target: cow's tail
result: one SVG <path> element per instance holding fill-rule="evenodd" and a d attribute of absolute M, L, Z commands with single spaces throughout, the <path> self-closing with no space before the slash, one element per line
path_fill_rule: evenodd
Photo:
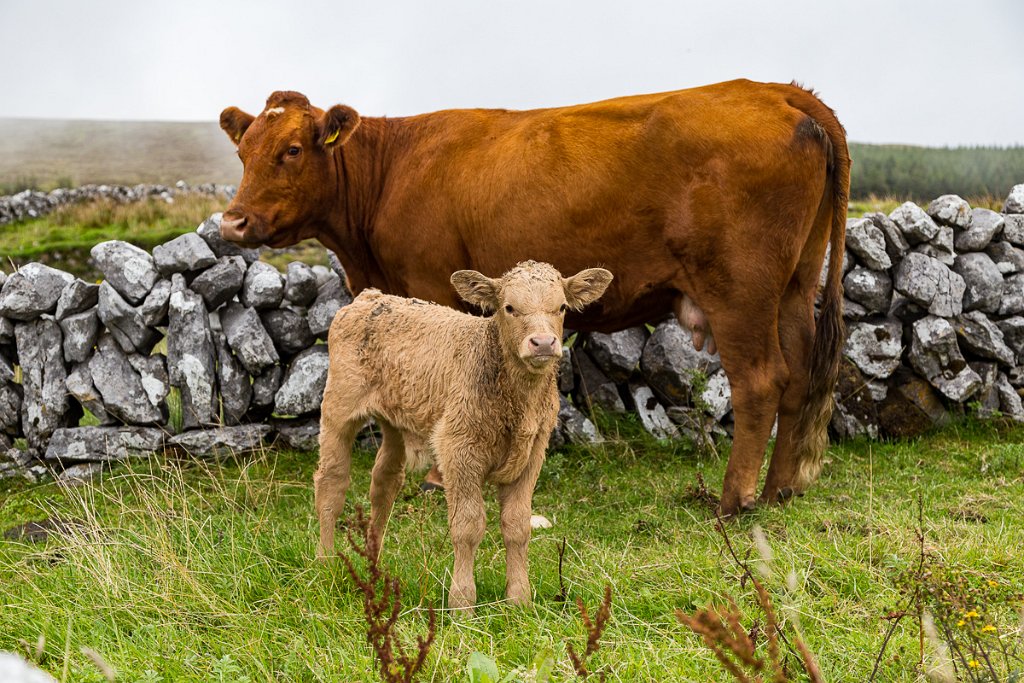
<path fill-rule="evenodd" d="M 829 238 L 830 250 L 827 279 L 816 324 L 809 364 L 809 378 L 808 393 L 793 434 L 797 466 L 796 491 L 802 491 L 814 481 L 820 473 L 827 442 L 827 430 L 833 410 L 833 394 L 838 378 L 844 340 L 842 265 L 845 248 L 845 232 L 851 163 L 845 137 L 845 132 L 831 110 L 816 99 L 815 111 L 809 112 L 825 132 L 822 140 L 828 156 L 826 189 L 821 202 L 830 204 L 831 221 Z"/>

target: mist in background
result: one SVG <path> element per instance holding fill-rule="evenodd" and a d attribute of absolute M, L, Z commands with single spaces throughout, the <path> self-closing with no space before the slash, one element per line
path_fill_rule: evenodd
<path fill-rule="evenodd" d="M 258 113 L 271 90 L 298 89 L 321 107 L 344 101 L 366 115 L 404 115 L 454 107 L 534 108 L 590 101 L 621 95 L 677 89 L 741 77 L 786 82 L 795 79 L 815 89 L 838 114 L 853 141 L 931 145 L 1008 145 L 1024 143 L 1024 3 L 1008 0 L 972 3 L 944 1 L 932 2 L 778 0 L 774 2 L 636 2 L 531 0 L 474 2 L 195 2 L 155 3 L 4 0 L 0 5 L 0 62 L 4 67 L 0 117 L 186 121 L 213 121 L 228 104 Z"/>

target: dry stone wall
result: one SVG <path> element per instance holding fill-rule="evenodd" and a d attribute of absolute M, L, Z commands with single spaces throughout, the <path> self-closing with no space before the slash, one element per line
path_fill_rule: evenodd
<path fill-rule="evenodd" d="M 318 413 L 327 371 L 326 333 L 336 311 L 352 300 L 336 259 L 333 269 L 291 262 L 285 274 L 258 260 L 259 253 L 221 240 L 217 213 L 196 229 L 148 252 L 122 241 L 96 244 L 90 255 L 105 279 L 96 285 L 36 262 L 0 279 L 0 476 L 83 478 L 96 474 L 112 462 L 173 449 L 204 457 L 220 450 L 248 451 L 276 441 L 286 447 L 313 451 L 317 447 Z M 923 208 L 907 202 L 888 215 L 876 213 L 848 221 L 843 274 L 848 335 L 831 428 L 835 436 L 901 437 L 916 434 L 966 409 L 1024 419 L 1024 184 L 1008 196 L 1003 214 L 971 206 L 950 194 Z M 562 404 L 553 444 L 594 442 L 602 438 L 588 416 L 593 408 L 613 413 L 635 412 L 644 428 L 658 438 L 687 438 L 703 443 L 732 432 L 730 385 L 718 357 L 694 350 L 689 332 L 670 318 L 610 334 L 581 334 L 570 337 L 559 375 Z M 78 426 L 86 410 L 97 424 Z"/>

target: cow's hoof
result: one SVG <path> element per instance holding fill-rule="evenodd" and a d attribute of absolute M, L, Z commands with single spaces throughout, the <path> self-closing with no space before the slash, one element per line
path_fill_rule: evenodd
<path fill-rule="evenodd" d="M 777 502 L 784 503 L 791 499 L 794 495 L 794 490 L 790 487 L 783 487 L 776 493 Z"/>
<path fill-rule="evenodd" d="M 752 497 L 748 497 L 732 503 L 728 504 L 723 500 L 718 509 L 719 516 L 725 519 L 735 517 L 744 512 L 750 511 L 755 508 L 757 503 L 756 499 Z"/>

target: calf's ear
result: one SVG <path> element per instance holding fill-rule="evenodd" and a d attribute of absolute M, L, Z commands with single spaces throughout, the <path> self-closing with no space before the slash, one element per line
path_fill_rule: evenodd
<path fill-rule="evenodd" d="M 335 105 L 325 112 L 318 123 L 319 132 L 317 141 L 321 146 L 328 147 L 344 144 L 349 138 L 359 125 L 361 120 L 359 114 L 352 108 L 345 105 Z"/>
<path fill-rule="evenodd" d="M 605 291 L 613 279 L 612 273 L 602 268 L 592 268 L 584 270 L 569 278 L 563 278 L 563 284 L 567 302 L 570 307 L 578 311 L 599 298 Z"/>
<path fill-rule="evenodd" d="M 496 310 L 498 303 L 498 289 L 496 281 L 472 270 L 461 270 L 454 273 L 450 279 L 455 289 L 464 300 L 479 307 L 485 312 L 490 312 Z"/>
<path fill-rule="evenodd" d="M 255 117 L 233 106 L 223 110 L 220 116 L 220 126 L 236 146 L 238 145 L 242 136 L 254 120 Z"/>

